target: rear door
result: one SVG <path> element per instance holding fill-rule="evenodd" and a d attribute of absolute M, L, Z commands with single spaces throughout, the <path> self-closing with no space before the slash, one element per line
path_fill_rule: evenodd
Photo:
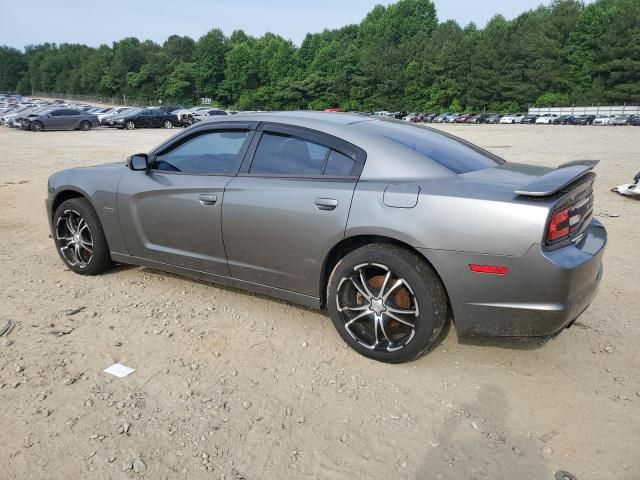
<path fill-rule="evenodd" d="M 318 297 L 320 275 L 324 260 L 331 247 L 343 238 L 354 189 L 362 169 L 365 156 L 362 150 L 337 138 L 311 130 L 277 124 L 261 125 L 243 164 L 240 174 L 227 185 L 222 216 L 226 250 L 231 275 L 235 278 L 312 296 Z"/>
<path fill-rule="evenodd" d="M 140 258 L 217 275 L 229 276 L 221 228 L 221 208 L 223 203 L 225 187 L 236 174 L 253 134 L 249 124 L 230 124 L 198 130 L 182 136 L 151 157 L 152 167 L 149 172 L 139 171 L 128 171 L 123 177 L 118 188 L 117 204 L 121 226 L 130 255 Z"/>

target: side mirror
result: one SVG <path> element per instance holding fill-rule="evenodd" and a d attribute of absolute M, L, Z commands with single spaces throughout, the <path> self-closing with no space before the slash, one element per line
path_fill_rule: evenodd
<path fill-rule="evenodd" d="M 128 164 L 129 168 L 133 171 L 147 171 L 149 168 L 149 163 L 148 155 L 144 153 L 141 153 L 130 156 L 128 160 Z"/>

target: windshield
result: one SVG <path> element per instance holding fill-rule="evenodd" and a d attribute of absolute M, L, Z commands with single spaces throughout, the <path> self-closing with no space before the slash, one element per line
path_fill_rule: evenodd
<path fill-rule="evenodd" d="M 504 163 L 503 159 L 463 140 L 440 131 L 402 122 L 388 121 L 371 121 L 354 124 L 355 126 L 404 146 L 458 174 L 461 174 L 493 167 Z"/>

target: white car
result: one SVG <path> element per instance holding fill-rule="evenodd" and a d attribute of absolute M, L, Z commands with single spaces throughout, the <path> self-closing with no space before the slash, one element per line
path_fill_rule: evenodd
<path fill-rule="evenodd" d="M 614 117 L 614 115 L 599 115 L 593 120 L 593 125 L 600 125 L 602 126 L 609 125 Z"/>
<path fill-rule="evenodd" d="M 522 123 L 523 117 L 524 119 L 524 114 L 518 113 L 514 114 L 507 114 L 503 116 L 500 120 L 500 124 L 509 124 Z"/>
<path fill-rule="evenodd" d="M 536 119 L 535 124 L 552 124 L 554 120 L 559 116 L 555 114 L 544 114 L 542 115 Z"/>
<path fill-rule="evenodd" d="M 103 119 L 107 118 L 111 116 L 120 114 L 132 109 L 132 107 L 117 107 L 104 112 L 97 114 L 98 119 L 100 123 L 102 123 Z"/>

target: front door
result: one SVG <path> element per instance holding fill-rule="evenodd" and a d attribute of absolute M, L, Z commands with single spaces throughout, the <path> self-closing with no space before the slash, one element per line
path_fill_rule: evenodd
<path fill-rule="evenodd" d="M 329 250 L 343 238 L 354 189 L 362 166 L 352 148 L 346 147 L 339 150 L 322 136 L 303 131 L 288 133 L 288 129 L 265 126 L 252 158 L 248 157 L 240 175 L 232 180 L 226 188 L 222 215 L 225 242 L 231 277 L 312 296 L 318 298 L 320 275 L 325 257 Z"/>
<path fill-rule="evenodd" d="M 122 231 L 130 255 L 140 258 L 217 275 L 229 275 L 221 228 L 221 208 L 224 200 L 225 188 L 237 172 L 252 133 L 244 129 L 213 130 L 200 131 L 178 140 L 150 159 L 152 163 L 149 172 L 127 171 L 119 186 L 117 202 Z"/>

